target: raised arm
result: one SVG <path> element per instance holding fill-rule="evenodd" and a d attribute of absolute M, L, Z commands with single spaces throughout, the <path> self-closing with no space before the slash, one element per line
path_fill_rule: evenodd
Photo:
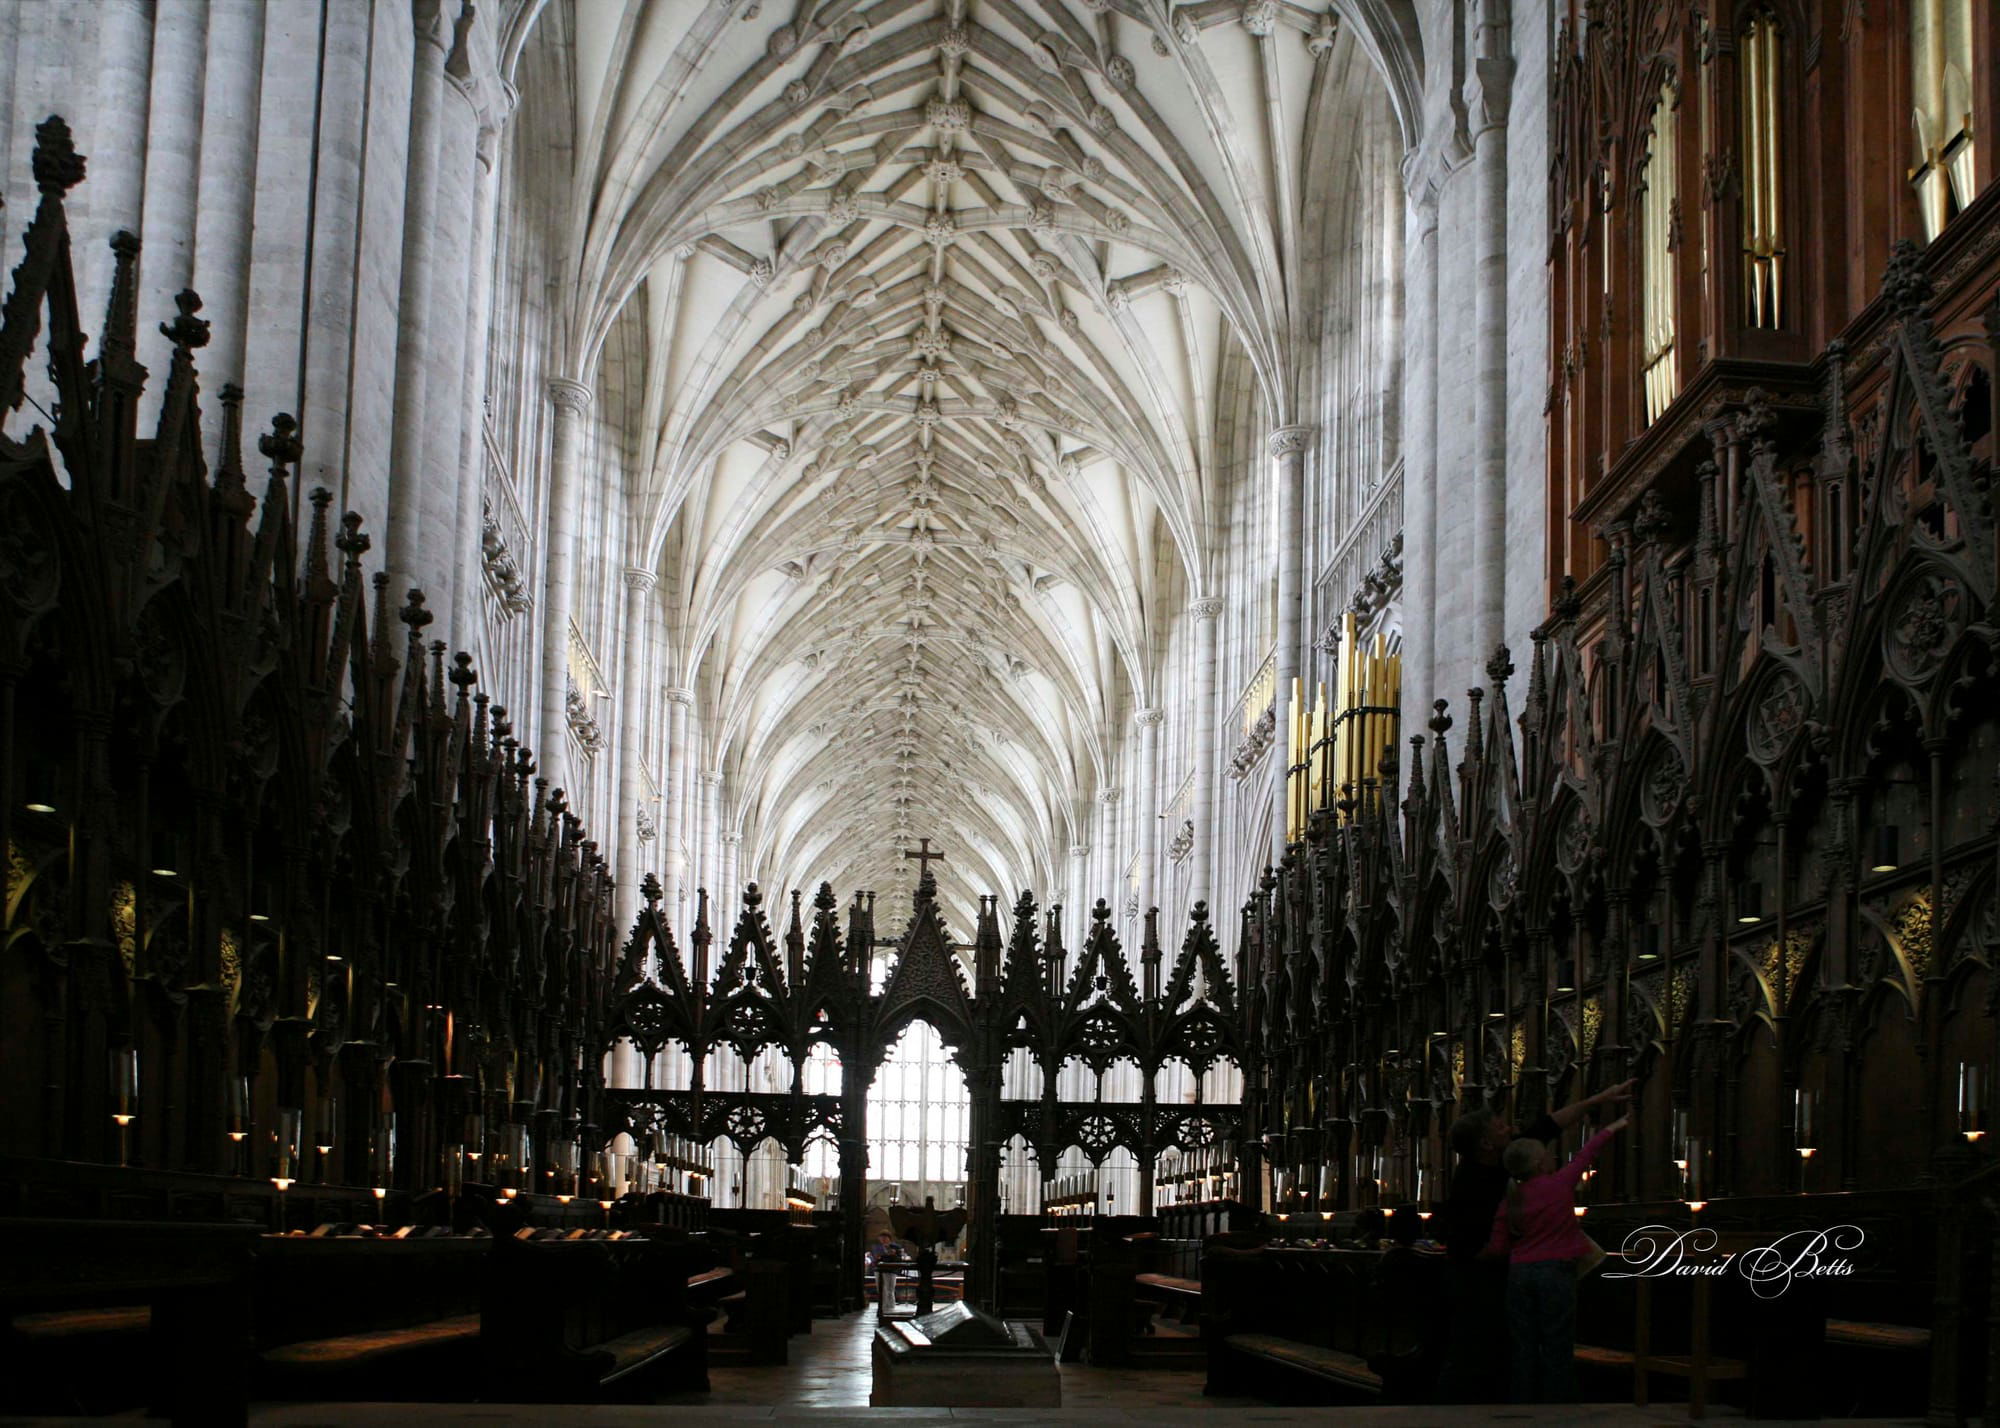
<path fill-rule="evenodd" d="M 1550 1118 L 1559 1129 L 1565 1130 L 1582 1119 L 1587 1112 L 1600 1106 L 1624 1103 L 1630 1099 L 1635 1082 L 1629 1079 L 1589 1097 L 1583 1098 L 1550 1113 Z"/>
<path fill-rule="evenodd" d="M 1622 1117 L 1595 1133 L 1569 1162 L 1554 1173 L 1556 1180 L 1573 1188 L 1592 1163 L 1598 1153 L 1629 1121 L 1629 1117 Z"/>

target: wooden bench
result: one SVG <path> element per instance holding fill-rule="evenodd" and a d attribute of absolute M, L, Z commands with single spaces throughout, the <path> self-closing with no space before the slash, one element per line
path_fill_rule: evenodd
<path fill-rule="evenodd" d="M 244 1364 L 249 1337 L 253 1227 L 74 1221 L 0 1217 L 0 1310 L 9 1326 L 0 1388 L 13 1397 L 52 1379 L 86 1408 L 100 1398 L 149 1403 L 179 1424 L 240 1425 L 246 1421 L 248 1400 Z"/>
<path fill-rule="evenodd" d="M 259 1397 L 324 1401 L 447 1401 L 472 1397 L 478 1390 L 480 1307 L 485 1262 L 494 1241 L 484 1236 L 410 1239 L 268 1236 L 259 1241 L 256 1259 L 257 1291 L 255 1386 Z"/>
<path fill-rule="evenodd" d="M 1141 1273 L 1134 1276 L 1135 1295 L 1141 1302 L 1152 1305 L 1157 1320 L 1198 1329 L 1201 1303 L 1201 1285 L 1199 1280 L 1164 1273 Z"/>
<path fill-rule="evenodd" d="M 505 1240 L 496 1242 L 487 1261 L 487 1288 L 482 1306 L 480 1342 L 485 1366 L 481 1396 L 493 1401 L 535 1403 L 584 1402 L 616 1397 L 643 1400 L 655 1389 L 707 1391 L 707 1312 L 690 1301 L 688 1279 L 713 1267 L 711 1259 L 694 1246 L 634 1238 L 621 1240 Z"/>
<path fill-rule="evenodd" d="M 1403 1249 L 1386 1252 L 1280 1249 L 1238 1250 L 1216 1247 L 1202 1259 L 1202 1324 L 1209 1369 L 1206 1391 L 1211 1394 L 1272 1396 L 1271 1389 L 1328 1402 L 1414 1402 L 1427 1396 L 1435 1353 L 1434 1332 L 1442 1291 L 1442 1258 Z"/>

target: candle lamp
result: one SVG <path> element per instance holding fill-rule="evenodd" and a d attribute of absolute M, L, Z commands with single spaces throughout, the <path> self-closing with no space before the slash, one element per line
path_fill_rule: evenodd
<path fill-rule="evenodd" d="M 1703 1138 L 1690 1136 L 1687 1140 L 1683 1196 L 1692 1212 L 1698 1212 L 1706 1204 L 1710 1190 L 1707 1146 Z"/>
<path fill-rule="evenodd" d="M 1987 1066 L 1972 1062 L 1960 1062 L 1958 1068 L 1958 1112 L 1960 1133 L 1968 1143 L 1978 1143 L 1987 1132 L 1988 1103 L 1989 1093 Z"/>
<path fill-rule="evenodd" d="M 1794 1135 L 1795 1149 L 1800 1161 L 1800 1193 L 1808 1193 L 1807 1179 L 1811 1160 L 1817 1148 L 1817 1093 L 1803 1087 L 1794 1091 Z"/>
<path fill-rule="evenodd" d="M 299 1157 L 303 1125 L 303 1107 L 281 1107 L 277 1114 L 277 1126 L 273 1133 L 275 1162 L 273 1177 L 284 1179 L 289 1185 L 300 1177 Z"/>
<path fill-rule="evenodd" d="M 117 1128 L 119 1165 L 129 1164 L 129 1130 L 137 1115 L 139 1102 L 139 1062 L 136 1047 L 120 1046 L 111 1051 L 112 1119 Z"/>

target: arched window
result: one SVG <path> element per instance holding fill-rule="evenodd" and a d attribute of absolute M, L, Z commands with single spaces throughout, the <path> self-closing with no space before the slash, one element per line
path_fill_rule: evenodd
<path fill-rule="evenodd" d="M 919 1184 L 931 1186 L 964 1182 L 969 1134 L 969 1095 L 965 1080 L 938 1033 L 925 1021 L 912 1022 L 882 1065 L 869 1092 L 867 1106 L 871 1180 L 909 1183 L 908 1200 L 921 1202 Z"/>
<path fill-rule="evenodd" d="M 1753 12 L 1737 46 L 1742 95 L 1743 204 L 1742 208 L 1747 326 L 1778 329 L 1783 321 L 1785 240 L 1782 202 L 1782 160 L 1780 114 L 1782 39 L 1776 18 L 1768 12 Z"/>
<path fill-rule="evenodd" d="M 1641 360 L 1646 424 L 1657 420 L 1678 393 L 1677 365 L 1674 359 L 1676 332 L 1674 249 L 1674 220 L 1677 197 L 1677 109 L 1672 81 L 1663 84 L 1653 110 L 1644 164 L 1640 220 L 1642 299 Z"/>
<path fill-rule="evenodd" d="M 1935 239 L 1949 220 L 1970 203 L 1974 192 L 1974 120 L 1969 77 L 1973 70 L 1972 0 L 1911 0 L 1912 116 L 1915 162 L 1911 175 L 1927 237 Z"/>

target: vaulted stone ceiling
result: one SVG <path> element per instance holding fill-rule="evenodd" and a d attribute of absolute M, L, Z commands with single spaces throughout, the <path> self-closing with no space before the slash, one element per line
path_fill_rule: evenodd
<path fill-rule="evenodd" d="M 950 849 L 940 890 L 962 920 L 976 892 L 1054 887 L 1136 709 L 1161 702 L 1158 663 L 1169 623 L 1212 576 L 1218 434 L 1255 388 L 1271 425 L 1293 404 L 1301 226 L 1315 171 L 1337 165 L 1338 124 L 1309 122 L 1329 84 L 1383 82 L 1327 4 L 1105 0 L 578 0 L 572 44 L 581 147 L 574 359 L 581 370 L 617 323 L 645 323 L 637 452 L 647 515 L 645 560 L 659 568 L 674 641 L 672 681 L 697 689 L 706 717 L 697 763 L 731 770 L 729 825 L 746 828 L 745 866 L 773 879 L 894 890 L 911 885 L 899 850 L 928 835 Z"/>

